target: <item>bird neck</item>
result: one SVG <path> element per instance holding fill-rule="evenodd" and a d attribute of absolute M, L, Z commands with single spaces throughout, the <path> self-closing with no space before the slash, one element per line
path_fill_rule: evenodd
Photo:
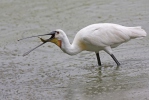
<path fill-rule="evenodd" d="M 65 34 L 65 37 L 62 39 L 61 44 L 62 42 L 61 47 L 61 48 L 63 51 L 64 52 L 70 55 L 74 55 L 80 53 L 82 51 L 80 47 L 78 47 L 80 46 L 76 44 L 78 43 L 73 42 L 71 45 L 68 38 Z"/>

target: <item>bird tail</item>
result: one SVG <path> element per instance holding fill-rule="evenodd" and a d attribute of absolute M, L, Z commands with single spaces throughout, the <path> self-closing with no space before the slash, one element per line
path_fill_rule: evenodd
<path fill-rule="evenodd" d="M 131 34 L 130 35 L 131 38 L 139 38 L 139 39 L 144 37 L 147 36 L 147 32 L 146 34 L 145 30 L 142 29 L 141 26 L 136 26 L 138 27 L 130 27 Z"/>

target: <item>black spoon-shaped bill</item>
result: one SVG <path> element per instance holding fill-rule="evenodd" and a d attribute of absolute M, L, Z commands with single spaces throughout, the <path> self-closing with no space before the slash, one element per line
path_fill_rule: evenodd
<path fill-rule="evenodd" d="M 47 34 L 39 35 L 27 37 L 20 39 L 18 41 L 30 38 L 42 36 L 49 35 L 53 35 L 50 37 L 54 37 L 54 36 L 56 32 L 57 31 L 53 31 Z"/>
<path fill-rule="evenodd" d="M 40 39 L 43 43 L 40 44 L 27 52 L 22 55 L 25 56 L 29 54 L 31 52 L 37 48 L 41 46 L 47 42 L 54 38 L 55 34 L 55 31 L 52 32 L 48 33 L 50 34 L 46 34 L 34 36 L 23 38 L 17 41 L 23 40 L 29 38 L 43 36 L 47 35 L 51 35 L 51 37 L 49 39 L 45 40 L 41 38 Z"/>

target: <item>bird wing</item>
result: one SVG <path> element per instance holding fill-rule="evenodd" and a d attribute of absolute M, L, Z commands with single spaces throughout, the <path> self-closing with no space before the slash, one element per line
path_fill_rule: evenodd
<path fill-rule="evenodd" d="M 87 32 L 83 35 L 83 38 L 84 42 L 88 43 L 88 44 L 97 46 L 102 47 L 104 47 L 109 46 L 114 47 L 120 44 L 121 43 L 125 42 L 129 40 L 130 40 L 130 38 L 129 34 L 131 33 L 128 29 L 127 27 L 122 26 L 114 24 L 96 24 L 96 25 L 88 27 L 87 27 L 82 31 L 86 32 L 85 31 Z"/>

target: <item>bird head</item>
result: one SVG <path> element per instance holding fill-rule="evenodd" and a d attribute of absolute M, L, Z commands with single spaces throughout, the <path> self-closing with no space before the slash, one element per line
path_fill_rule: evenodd
<path fill-rule="evenodd" d="M 64 31 L 63 31 L 59 29 L 56 30 L 49 33 L 51 36 L 49 39 L 45 40 L 41 38 L 39 39 L 43 42 L 51 42 L 55 44 L 61 48 L 61 43 L 63 39 L 65 36 Z"/>
<path fill-rule="evenodd" d="M 53 31 L 47 34 L 39 35 L 28 37 L 23 38 L 18 40 L 18 41 L 30 38 L 34 37 L 39 37 L 40 38 L 40 39 L 43 43 L 39 45 L 27 52 L 22 55 L 25 56 L 27 55 L 34 50 L 47 42 L 51 42 L 54 43 L 61 48 L 61 42 L 66 35 L 65 35 L 64 31 L 63 31 L 59 29 L 55 30 L 57 31 Z M 50 38 L 45 40 L 46 39 L 41 38 L 38 36 L 45 36 L 46 35 L 51 35 L 51 37 Z"/>

